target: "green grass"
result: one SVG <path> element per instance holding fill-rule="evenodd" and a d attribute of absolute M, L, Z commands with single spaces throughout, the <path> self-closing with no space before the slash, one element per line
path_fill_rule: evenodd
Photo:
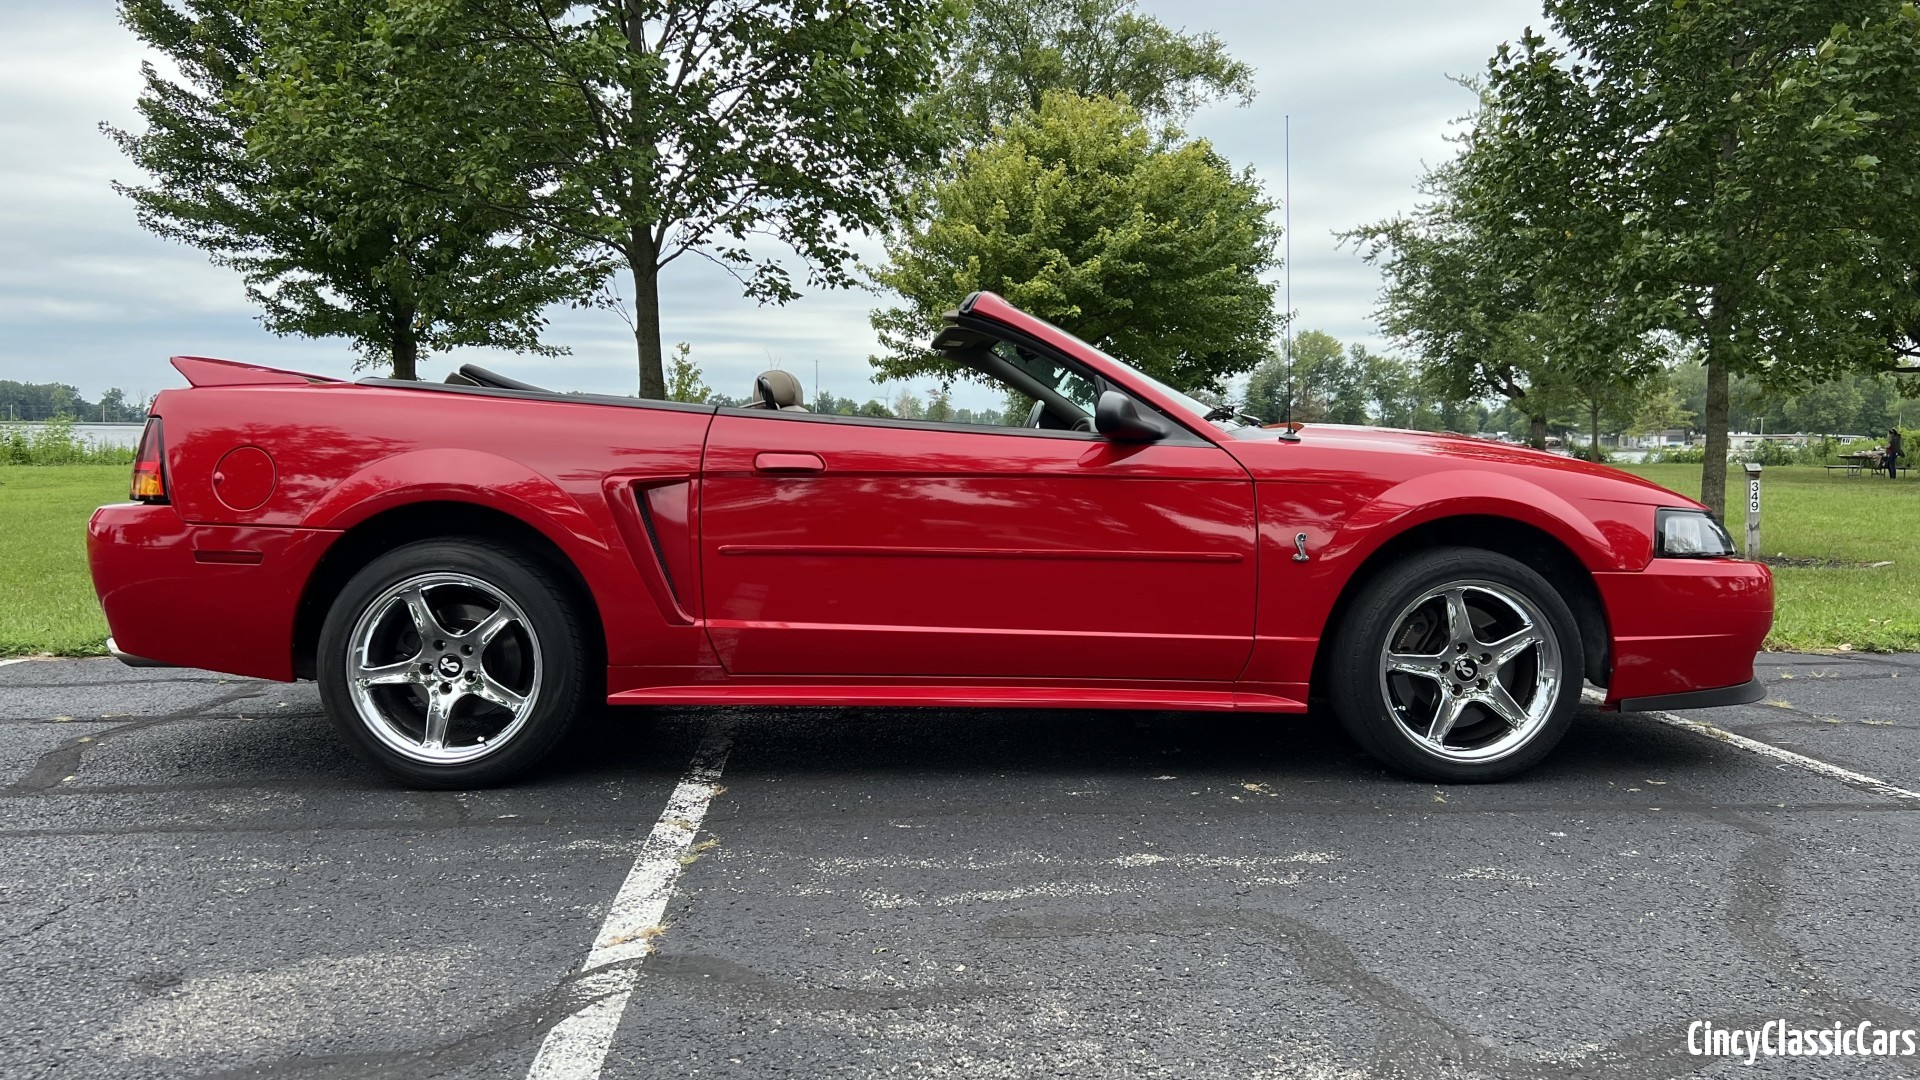
<path fill-rule="evenodd" d="M 1764 472 L 1763 548 L 1766 553 L 1860 564 L 1891 560 L 1887 567 L 1775 567 L 1779 608 L 1770 649 L 1920 651 L 1920 475 L 1891 482 L 1882 477 L 1843 478 L 1812 467 L 1778 467 Z M 123 465 L 67 465 L 59 466 L 0 466 L 0 656 L 40 653 L 83 655 L 101 653 L 107 631 L 91 586 L 84 553 L 85 524 L 96 505 L 125 499 L 128 471 Z M 1698 465 L 1650 465 L 1629 470 L 1687 495 L 1698 493 Z"/>
<path fill-rule="evenodd" d="M 43 466 L 0 466 L 0 656 L 42 653 L 85 655 L 103 653 L 107 629 L 91 584 L 85 553 L 86 524 L 97 505 L 126 499 L 129 471 L 125 465 L 51 465 Z"/>
<path fill-rule="evenodd" d="M 1762 553 L 1861 564 L 1890 561 L 1892 565 L 1872 569 L 1861 565 L 1809 567 L 1776 566 L 1776 620 L 1766 647 L 1784 650 L 1920 651 L 1920 474 L 1903 473 L 1896 482 L 1870 475 L 1852 479 L 1811 466 L 1785 466 L 1763 471 Z M 1699 465 L 1651 465 L 1625 467 L 1631 472 L 1690 496 L 1699 494 Z M 1736 465 L 1729 475 L 1730 524 L 1737 543 L 1744 542 L 1745 479 Z"/>

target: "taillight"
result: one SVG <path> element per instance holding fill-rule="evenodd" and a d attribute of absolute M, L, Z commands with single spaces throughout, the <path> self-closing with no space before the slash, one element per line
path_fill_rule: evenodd
<path fill-rule="evenodd" d="M 162 422 L 159 417 L 148 417 L 139 444 L 133 470 L 130 497 L 136 501 L 151 503 L 167 503 Z"/>

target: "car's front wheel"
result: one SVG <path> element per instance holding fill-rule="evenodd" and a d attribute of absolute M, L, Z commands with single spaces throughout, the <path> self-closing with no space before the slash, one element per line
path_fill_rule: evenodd
<path fill-rule="evenodd" d="M 1335 636 L 1329 667 L 1333 708 L 1348 732 L 1372 755 L 1398 772 L 1441 782 L 1481 782 L 1507 778 L 1539 762 L 1566 733 L 1582 689 L 1583 653 L 1576 620 L 1558 591 L 1535 570 L 1509 557 L 1479 549 L 1447 548 L 1421 552 L 1392 565 L 1361 588 Z"/>
<path fill-rule="evenodd" d="M 323 703 L 334 724 L 363 757 L 412 786 L 440 788 L 479 787 L 511 780 L 534 766 L 564 736 L 581 710 L 587 658 L 566 590 L 552 574 L 517 551 L 482 539 L 415 542 L 378 557 L 353 577 L 331 606 L 319 638 L 316 671 Z"/>

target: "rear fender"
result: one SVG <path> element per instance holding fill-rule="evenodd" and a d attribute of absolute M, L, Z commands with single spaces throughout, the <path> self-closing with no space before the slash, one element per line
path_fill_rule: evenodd
<path fill-rule="evenodd" d="M 510 459 L 481 451 L 444 448 L 409 452 L 386 458 L 358 471 L 312 502 L 299 526 L 344 531 L 384 511 L 415 503 L 434 501 L 467 502 L 506 512 L 542 532 L 564 551 L 574 556 L 582 546 L 601 556 L 608 550 L 606 534 L 578 502 L 551 480 Z"/>
<path fill-rule="evenodd" d="M 477 505 L 513 517 L 546 537 L 577 571 L 600 615 L 601 628 L 611 663 L 637 663 L 628 653 L 647 655 L 647 646 L 664 628 L 659 617 L 646 618 L 652 606 L 618 602 L 618 598 L 646 595 L 634 563 L 619 546 L 617 529 L 595 483 L 578 499 L 554 481 L 515 461 L 482 451 L 455 449 L 430 449 L 396 455 L 365 467 L 313 502 L 301 526 L 332 531 L 335 536 L 386 511 L 420 503 L 449 502 Z"/>

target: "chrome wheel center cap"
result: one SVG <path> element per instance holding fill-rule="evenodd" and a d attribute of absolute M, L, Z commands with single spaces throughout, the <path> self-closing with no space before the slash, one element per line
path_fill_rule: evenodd
<path fill-rule="evenodd" d="M 1467 658 L 1461 658 L 1455 662 L 1453 668 L 1455 676 L 1461 681 L 1473 681 L 1479 677 L 1479 666 L 1474 660 Z"/>
<path fill-rule="evenodd" d="M 463 669 L 462 661 L 457 657 L 450 655 L 444 655 L 437 662 L 438 673 L 444 678 L 452 678 L 459 675 Z"/>

